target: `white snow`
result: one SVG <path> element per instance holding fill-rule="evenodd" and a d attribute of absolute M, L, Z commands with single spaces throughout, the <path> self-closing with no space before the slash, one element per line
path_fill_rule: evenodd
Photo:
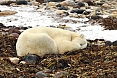
<path fill-rule="evenodd" d="M 77 31 L 78 32 L 83 33 L 87 39 L 92 39 L 90 40 L 99 39 L 103 39 L 113 41 L 117 40 L 117 35 L 116 37 L 117 30 L 104 30 L 103 27 L 97 24 L 93 25 L 93 26 L 89 23 L 84 23 L 84 22 L 89 20 L 86 18 L 71 18 L 67 16 L 67 17 L 62 18 L 58 18 L 55 13 L 54 11 L 44 10 L 43 8 L 38 10 L 37 11 L 37 6 L 30 6 L 26 5 L 18 7 L 11 7 L 0 5 L 0 9 L 1 11 L 6 10 L 10 10 L 17 11 L 18 13 L 14 15 L 6 16 L 1 16 L 0 18 L 0 22 L 4 24 L 6 26 L 25 26 L 23 27 L 28 26 L 33 26 L 31 27 L 40 26 L 49 26 L 51 25 L 56 26 L 60 24 L 66 24 L 66 26 L 68 26 L 72 27 L 72 29 Z M 75 23 L 69 22 L 65 23 L 64 21 L 60 22 L 57 21 L 61 21 L 59 20 L 74 20 L 78 22 L 79 23 Z M 55 20 L 56 19 L 58 20 Z"/>

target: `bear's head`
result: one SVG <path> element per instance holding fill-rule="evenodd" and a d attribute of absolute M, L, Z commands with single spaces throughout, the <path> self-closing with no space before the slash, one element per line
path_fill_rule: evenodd
<path fill-rule="evenodd" d="M 83 34 L 80 34 L 80 35 L 74 38 L 74 43 L 75 41 L 78 45 L 79 43 L 80 49 L 83 49 L 87 47 L 87 41 Z"/>

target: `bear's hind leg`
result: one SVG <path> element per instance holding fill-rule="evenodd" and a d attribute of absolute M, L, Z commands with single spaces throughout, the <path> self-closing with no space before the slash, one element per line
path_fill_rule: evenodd
<path fill-rule="evenodd" d="M 16 46 L 17 54 L 19 56 L 23 56 L 29 54 L 36 54 L 40 56 L 42 56 L 46 54 L 57 54 L 58 53 L 56 45 L 53 39 L 48 35 L 44 33 L 38 33 L 40 34 L 35 33 L 37 34 L 33 33 L 27 33 L 29 34 L 24 33 L 23 34 L 22 33 L 18 39 Z"/>

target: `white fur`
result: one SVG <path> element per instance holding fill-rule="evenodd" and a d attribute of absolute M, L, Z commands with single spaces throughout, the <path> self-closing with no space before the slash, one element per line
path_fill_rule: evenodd
<path fill-rule="evenodd" d="M 17 55 L 19 56 L 23 56 L 27 54 L 36 54 L 40 56 L 44 56 L 46 54 L 62 54 L 68 51 L 73 51 L 81 49 L 86 48 L 87 44 L 87 43 L 86 39 L 85 39 L 83 34 L 80 34 L 70 31 L 57 28 L 45 27 L 34 27 L 36 28 L 32 28 L 28 29 L 21 33 L 17 41 L 16 45 Z"/>

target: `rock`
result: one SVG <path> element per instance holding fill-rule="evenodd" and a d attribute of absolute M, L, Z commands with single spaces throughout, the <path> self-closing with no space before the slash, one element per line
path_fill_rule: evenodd
<path fill-rule="evenodd" d="M 45 0 L 34 0 L 42 4 L 42 2 L 43 4 Z"/>
<path fill-rule="evenodd" d="M 62 6 L 57 9 L 59 10 L 68 10 L 68 7 Z"/>
<path fill-rule="evenodd" d="M 101 6 L 105 3 L 102 2 L 97 2 L 96 4 Z"/>
<path fill-rule="evenodd" d="M 117 13 L 113 13 L 108 15 L 110 16 L 108 17 L 113 17 L 117 18 Z"/>
<path fill-rule="evenodd" d="M 67 60 L 63 59 L 59 59 L 58 61 L 57 68 L 64 68 L 69 67 L 68 62 L 67 64 Z"/>
<path fill-rule="evenodd" d="M 28 27 L 21 27 L 22 30 L 24 30 L 28 29 Z"/>
<path fill-rule="evenodd" d="M 19 34 L 17 33 L 12 33 L 7 36 L 14 38 L 18 38 L 19 36 Z"/>
<path fill-rule="evenodd" d="M 90 17 L 92 18 L 90 19 L 94 19 L 95 20 L 101 18 L 99 15 L 95 15 Z"/>
<path fill-rule="evenodd" d="M 20 64 L 26 64 L 26 62 L 24 61 L 20 61 Z"/>
<path fill-rule="evenodd" d="M 49 10 L 53 10 L 53 8 L 56 9 L 57 7 L 56 6 L 56 2 L 49 2 L 48 4 L 47 2 L 46 9 Z"/>
<path fill-rule="evenodd" d="M 0 16 L 11 15 L 16 14 L 18 12 L 9 10 L 5 10 L 0 12 Z"/>
<path fill-rule="evenodd" d="M 17 1 L 17 5 L 27 5 L 27 1 Z"/>
<path fill-rule="evenodd" d="M 65 13 L 62 15 L 67 16 L 70 14 L 68 12 L 63 12 Z"/>
<path fill-rule="evenodd" d="M 62 5 L 61 4 L 57 4 L 56 7 L 61 7 Z"/>
<path fill-rule="evenodd" d="M 69 6 L 74 6 L 75 4 L 74 0 L 65 0 L 66 4 Z"/>
<path fill-rule="evenodd" d="M 55 75 L 56 78 L 60 78 L 67 77 L 67 76 L 69 73 L 65 71 L 59 71 L 61 72 L 57 72 Z"/>
<path fill-rule="evenodd" d="M 114 45 L 112 46 L 117 46 L 117 40 L 112 43 Z"/>
<path fill-rule="evenodd" d="M 30 64 L 36 64 L 39 59 L 36 55 L 32 55 L 28 54 L 29 55 L 24 56 L 23 60 Z M 38 60 L 37 61 L 37 59 L 38 59 Z"/>
<path fill-rule="evenodd" d="M 64 14 L 64 10 L 56 10 L 56 14 L 60 15 Z"/>
<path fill-rule="evenodd" d="M 19 60 L 19 58 L 15 57 L 9 57 L 10 61 L 15 64 L 18 64 Z"/>
<path fill-rule="evenodd" d="M 22 34 L 21 33 L 19 27 L 14 27 L 16 28 L 11 28 L 8 30 L 8 34 L 12 34 L 13 35 L 12 33 Z M 14 35 L 15 35 L 16 34 L 14 34 Z"/>
<path fill-rule="evenodd" d="M 111 6 L 109 4 L 105 3 L 101 6 L 104 8 L 111 8 Z"/>
<path fill-rule="evenodd" d="M 63 29 L 67 26 L 66 25 L 62 25 L 60 24 L 56 27 L 59 28 Z"/>
<path fill-rule="evenodd" d="M 65 0 L 63 0 L 44 0 L 44 2 L 61 2 Z"/>
<path fill-rule="evenodd" d="M 32 0 L 31 5 L 35 6 L 39 6 L 39 2 L 33 1 Z M 28 4 L 30 5 L 29 2 Z"/>
<path fill-rule="evenodd" d="M 112 42 L 110 41 L 105 41 L 105 45 L 107 46 L 111 46 L 112 44 Z"/>
<path fill-rule="evenodd" d="M 88 3 L 89 6 L 94 6 L 96 4 L 90 0 L 84 0 L 82 1 Z"/>
<path fill-rule="evenodd" d="M 76 5 L 78 5 L 80 7 L 84 7 L 86 5 L 82 2 L 77 2 Z"/>
<path fill-rule="evenodd" d="M 84 11 L 83 13 L 84 15 L 88 15 L 92 12 L 88 11 Z"/>
<path fill-rule="evenodd" d="M 2 23 L 0 23 L 0 27 L 3 27 L 5 25 Z"/>
<path fill-rule="evenodd" d="M 103 13 L 102 9 L 98 8 L 100 9 L 96 9 L 95 11 L 95 15 L 102 15 Z"/>
<path fill-rule="evenodd" d="M 60 3 L 60 4 L 64 6 L 75 6 L 75 2 L 72 0 L 66 0 Z"/>
<path fill-rule="evenodd" d="M 4 0 L 2 1 L 0 1 L 0 5 L 9 5 L 16 2 L 16 1 Z"/>
<path fill-rule="evenodd" d="M 52 70 L 50 69 L 46 69 L 42 71 L 45 73 L 52 73 Z"/>
<path fill-rule="evenodd" d="M 70 11 L 70 13 L 74 13 L 81 14 L 86 10 L 78 9 L 74 9 Z"/>
<path fill-rule="evenodd" d="M 43 71 L 40 71 L 35 74 L 40 78 L 43 78 L 47 76 L 44 72 L 43 74 Z"/>

